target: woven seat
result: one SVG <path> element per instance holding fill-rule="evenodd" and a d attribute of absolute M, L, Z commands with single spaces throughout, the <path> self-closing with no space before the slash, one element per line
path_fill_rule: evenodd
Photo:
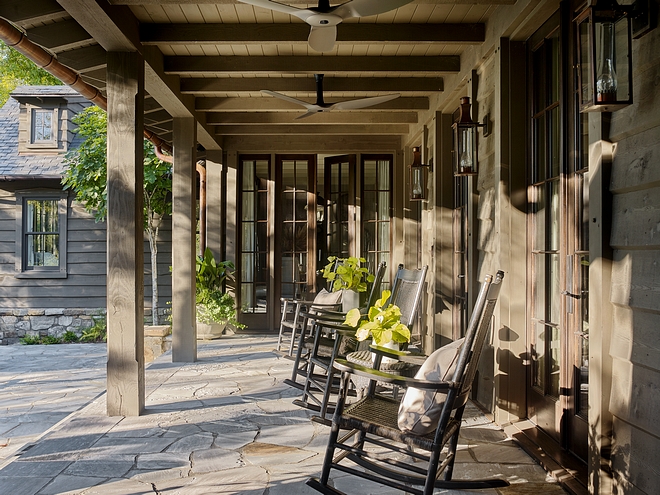
<path fill-rule="evenodd" d="M 334 366 L 341 375 L 340 387 L 321 475 L 308 480 L 307 485 L 322 493 L 344 495 L 331 481 L 333 470 L 375 482 L 416 495 L 432 495 L 435 488 L 459 490 L 506 487 L 509 483 L 503 479 L 452 479 L 462 418 L 492 318 L 503 276 L 499 271 L 494 283 L 492 276 L 487 276 L 478 295 L 465 338 L 436 351 L 414 378 L 392 374 L 339 359 L 335 359 Z M 409 410 L 410 403 L 383 396 L 376 392 L 378 383 L 407 388 L 406 395 L 428 397 L 437 409 Z M 366 395 L 353 404 L 347 402 L 351 379 L 355 375 L 366 378 L 370 383 Z M 448 370 L 452 370 L 448 379 L 436 369 L 435 359 L 443 354 L 457 356 Z M 420 413 L 432 421 L 428 430 L 422 432 L 410 427 L 409 417 Z M 340 437 L 340 431 L 349 431 Z"/>

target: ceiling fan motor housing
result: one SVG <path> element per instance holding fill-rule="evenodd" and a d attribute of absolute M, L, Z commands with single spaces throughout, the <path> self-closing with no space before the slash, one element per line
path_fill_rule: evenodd
<path fill-rule="evenodd" d="M 331 14 L 315 14 L 306 18 L 305 21 L 312 26 L 320 27 L 335 26 L 342 22 L 342 18 L 338 16 Z"/>

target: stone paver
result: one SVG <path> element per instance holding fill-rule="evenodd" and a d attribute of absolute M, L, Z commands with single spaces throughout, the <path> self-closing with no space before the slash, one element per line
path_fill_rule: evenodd
<path fill-rule="evenodd" d="M 42 350 L 15 346 L 0 348 L 1 409 L 12 413 L 0 423 L 0 439 L 15 445 L 12 432 L 31 431 L 22 447 L 5 457 L 5 465 L 0 471 L 0 494 L 51 495 L 202 494 L 291 495 L 316 493 L 304 483 L 308 477 L 320 473 L 329 428 L 310 421 L 311 413 L 291 404 L 297 393 L 282 383 L 290 376 L 292 362 L 272 352 L 276 339 L 270 336 L 237 336 L 199 343 L 197 363 L 171 363 L 169 352 L 152 363 L 146 370 L 146 412 L 140 417 L 106 417 L 104 394 L 98 396 L 99 384 L 104 383 L 105 349 L 90 356 L 81 355 L 81 346 L 53 346 Z M 476 409 L 469 407 L 454 472 L 455 477 L 504 476 L 513 483 L 509 488 L 476 492 L 436 490 L 449 495 L 477 493 L 484 495 L 565 494 L 534 462 Z M 350 476 L 332 473 L 335 487 L 353 495 L 388 495 L 402 492 Z M 66 411 L 76 411 L 64 419 L 55 414 L 58 410 L 48 404 L 51 397 Z M 39 431 L 30 417 L 51 418 Z M 1 361 L 3 354 L 17 365 L 15 370 Z M 66 374 L 76 377 L 74 384 L 66 384 Z M 28 363 L 17 364 L 32 356 L 32 373 Z M 47 357 L 55 347 L 59 351 L 56 356 Z M 20 358 L 12 358 L 10 350 L 15 350 Z M 71 350 L 71 360 L 63 357 Z M 9 384 L 10 392 L 5 392 L 4 384 Z"/>

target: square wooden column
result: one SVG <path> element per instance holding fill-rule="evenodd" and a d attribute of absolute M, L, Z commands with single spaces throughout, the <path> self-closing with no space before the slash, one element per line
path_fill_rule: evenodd
<path fill-rule="evenodd" d="M 107 52 L 107 91 L 108 95 L 107 124 L 107 319 L 108 341 L 107 382 L 107 412 L 109 416 L 138 416 L 144 408 L 145 398 L 144 371 L 144 342 L 143 225 L 143 113 L 144 91 L 144 61 L 137 52 Z"/>
<path fill-rule="evenodd" d="M 217 260 L 222 260 L 226 259 L 225 250 L 225 226 L 226 210 L 225 206 L 226 182 L 226 166 L 223 162 L 223 152 L 220 150 L 207 150 L 206 155 L 206 174 L 207 196 L 207 236 L 206 234 L 207 247 L 210 248 Z"/>
<path fill-rule="evenodd" d="M 195 291 L 196 201 L 196 171 L 195 167 L 196 155 L 196 126 L 193 118 L 174 118 L 173 128 L 172 241 L 172 362 L 195 362 L 197 357 Z"/>

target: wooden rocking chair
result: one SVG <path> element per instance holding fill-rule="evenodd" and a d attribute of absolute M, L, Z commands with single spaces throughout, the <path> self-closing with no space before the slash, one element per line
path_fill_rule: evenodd
<path fill-rule="evenodd" d="M 414 494 L 432 495 L 434 488 L 455 489 L 494 488 L 508 486 L 508 481 L 501 479 L 475 480 L 457 480 L 452 477 L 462 417 L 488 331 L 503 277 L 501 270 L 494 281 L 492 276 L 487 276 L 480 290 L 465 338 L 435 351 L 427 360 L 414 378 L 394 375 L 338 359 L 334 367 L 342 373 L 339 396 L 333 418 L 329 441 L 320 478 L 310 478 L 306 483 L 321 493 L 344 495 L 329 483 L 332 470 L 337 470 Z M 366 397 L 347 406 L 346 399 L 352 373 L 371 379 Z M 377 382 L 383 382 L 408 388 L 401 402 L 375 393 Z M 340 437 L 340 429 L 349 431 Z"/>

